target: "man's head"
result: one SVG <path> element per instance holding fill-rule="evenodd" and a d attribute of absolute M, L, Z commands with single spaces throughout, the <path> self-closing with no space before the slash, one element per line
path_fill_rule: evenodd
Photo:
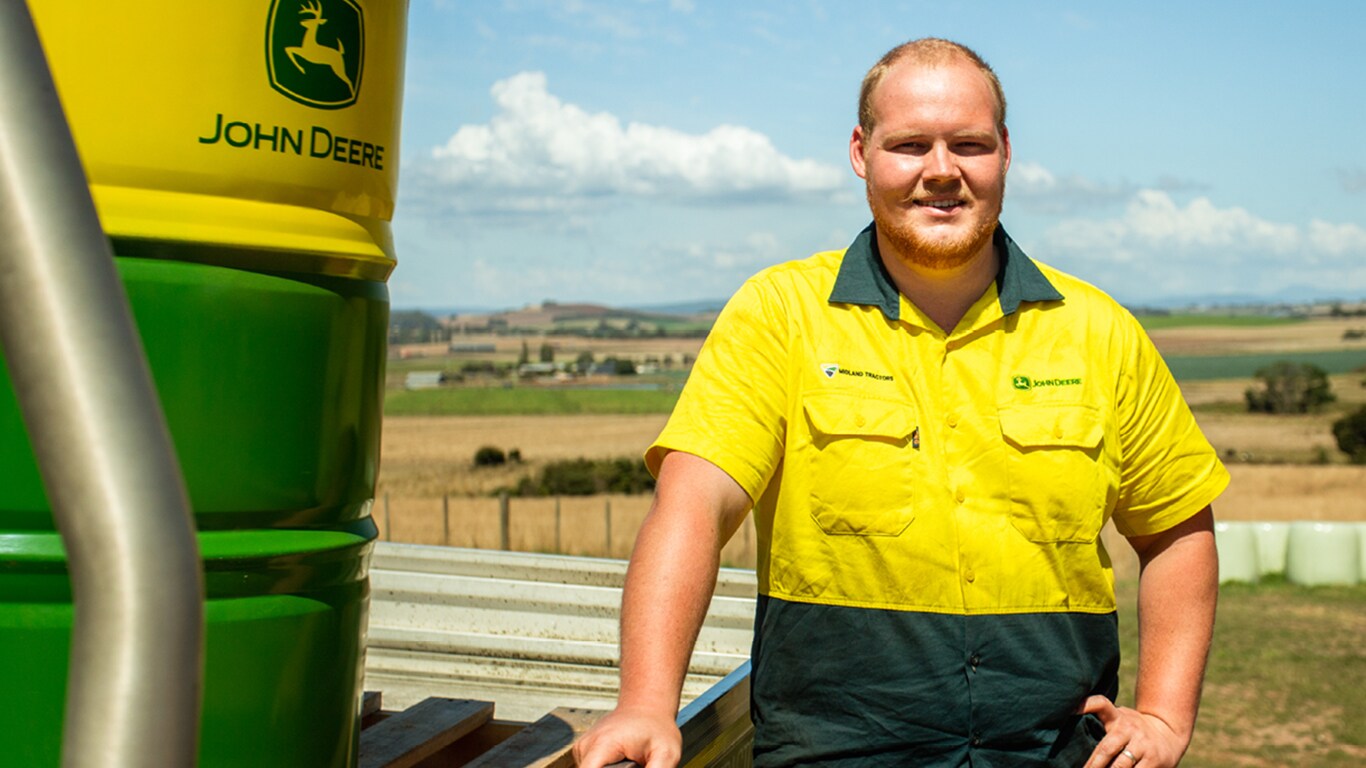
<path fill-rule="evenodd" d="M 996 102 L 995 117 L 998 129 L 1004 134 L 1006 115 L 1006 99 L 1001 85 L 994 71 L 974 50 L 958 43 L 938 38 L 924 38 L 904 43 L 890 50 L 866 73 L 861 86 L 858 105 L 858 121 L 865 134 L 871 134 L 876 120 L 871 104 L 871 95 L 892 66 L 905 62 L 927 66 L 944 65 L 965 59 L 980 70 L 992 92 Z"/>
<path fill-rule="evenodd" d="M 860 102 L 860 122 L 851 135 L 850 158 L 855 172 L 865 180 L 868 200 L 883 253 L 907 266 L 933 270 L 954 270 L 990 257 L 992 235 L 1000 215 L 1011 147 L 1004 123 L 1005 102 L 998 81 L 978 55 L 957 44 L 933 39 L 910 42 L 888 53 L 865 77 Z"/>

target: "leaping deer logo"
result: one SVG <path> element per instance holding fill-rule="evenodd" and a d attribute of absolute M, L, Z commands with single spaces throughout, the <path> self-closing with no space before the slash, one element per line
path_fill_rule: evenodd
<path fill-rule="evenodd" d="M 313 17 L 304 19 L 298 23 L 306 29 L 300 45 L 283 49 L 290 60 L 301 73 L 307 72 L 299 59 L 310 63 L 329 67 L 335 75 L 345 83 L 352 96 L 355 97 L 355 86 L 347 75 L 345 67 L 345 46 L 341 40 L 337 39 L 335 48 L 318 43 L 317 36 L 318 28 L 328 22 L 323 16 L 320 2 L 302 4 L 299 13 Z"/>

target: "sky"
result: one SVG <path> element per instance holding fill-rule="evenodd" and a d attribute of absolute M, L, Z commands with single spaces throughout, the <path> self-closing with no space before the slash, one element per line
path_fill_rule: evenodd
<path fill-rule="evenodd" d="M 910 2 L 797 0 L 410 0 L 405 74 L 399 192 L 393 225 L 398 265 L 388 284 L 395 309 L 512 309 L 549 300 L 643 307 L 724 299 L 765 266 L 845 247 L 870 220 L 860 180 L 849 167 L 848 146 L 862 74 L 888 49 L 908 39 L 936 35 L 969 45 L 991 64 L 1005 88 L 1013 153 L 1001 223 L 1030 256 L 1092 282 L 1130 306 L 1366 297 L 1366 3 L 1358 0 L 1285 2 Z"/>

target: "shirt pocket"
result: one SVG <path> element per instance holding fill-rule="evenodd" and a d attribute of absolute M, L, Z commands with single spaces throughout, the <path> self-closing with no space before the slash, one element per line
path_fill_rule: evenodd
<path fill-rule="evenodd" d="M 1010 500 L 1010 519 L 1015 528 L 1028 539 L 1035 542 L 1092 542 L 1099 535 L 1111 496 L 1117 497 L 1117 485 L 1103 453 L 1104 423 L 1099 409 L 1083 404 L 1034 404 L 1000 408 L 998 414 L 1007 454 L 1007 476 Z"/>
<path fill-rule="evenodd" d="M 803 406 L 811 431 L 810 443 L 803 457 L 811 500 L 811 515 L 820 528 L 829 535 L 899 536 L 914 519 L 913 488 L 915 447 L 911 438 L 917 424 L 913 408 L 908 403 L 843 395 L 821 395 L 804 398 Z"/>

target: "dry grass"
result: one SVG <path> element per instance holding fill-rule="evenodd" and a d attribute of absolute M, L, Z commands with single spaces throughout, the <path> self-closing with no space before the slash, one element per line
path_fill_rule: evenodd
<path fill-rule="evenodd" d="M 515 483 L 518 478 L 538 471 L 546 462 L 583 457 L 592 459 L 640 456 L 666 424 L 666 415 L 568 415 L 560 416 L 466 417 L 390 417 L 384 421 L 379 496 L 425 497 L 485 495 Z M 525 464 L 490 468 L 474 468 L 473 454 L 483 446 L 520 451 Z"/>
<path fill-rule="evenodd" d="M 1344 331 L 1366 327 L 1366 322 L 1359 318 L 1342 319 L 1322 318 L 1281 325 L 1255 326 L 1194 326 L 1153 330 L 1148 333 L 1163 355 L 1209 355 L 1251 353 L 1320 351 L 1364 347 L 1366 343 L 1361 340 L 1344 340 Z"/>

